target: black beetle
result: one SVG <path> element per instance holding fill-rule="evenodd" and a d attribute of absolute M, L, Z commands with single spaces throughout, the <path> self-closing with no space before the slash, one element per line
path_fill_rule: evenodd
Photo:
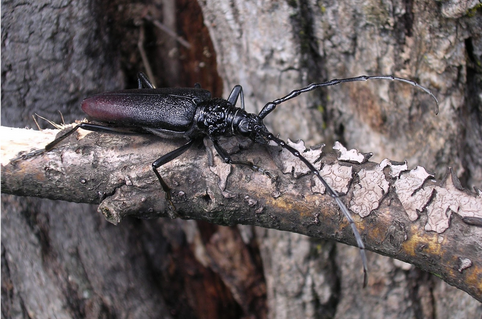
<path fill-rule="evenodd" d="M 263 123 L 263 119 L 276 108 L 276 106 L 301 94 L 322 87 L 332 86 L 342 83 L 375 79 L 402 81 L 422 89 L 438 101 L 431 92 L 414 81 L 391 76 L 362 76 L 312 84 L 266 104 L 258 115 L 245 112 L 244 107 L 244 97 L 241 85 L 235 85 L 227 99 L 212 98 L 210 92 L 197 86 L 193 88 L 155 88 L 143 73 L 139 73 L 138 80 L 139 88 L 98 94 L 83 101 L 82 108 L 91 120 L 106 123 L 106 125 L 85 122 L 78 125 L 46 146 L 44 151 L 49 151 L 79 128 L 95 131 L 118 132 L 120 128 L 144 131 L 164 137 L 184 137 L 189 141 L 182 146 L 164 155 L 152 163 L 153 170 L 166 194 L 166 199 L 174 209 L 171 197 L 171 189 L 163 180 L 157 169 L 185 152 L 200 138 L 209 137 L 218 153 L 226 163 L 246 165 L 255 170 L 263 171 L 250 162 L 233 161 L 227 151 L 220 146 L 218 139 L 222 136 L 245 136 L 257 143 L 267 144 L 271 141 L 284 148 L 302 161 L 326 188 L 328 194 L 334 199 L 349 222 L 354 234 L 362 258 L 364 273 L 364 287 L 367 279 L 367 263 L 364 243 L 348 210 L 341 200 L 339 195 L 323 178 L 318 170 L 298 151 L 270 133 Z M 241 97 L 241 109 L 235 106 L 239 97 Z"/>

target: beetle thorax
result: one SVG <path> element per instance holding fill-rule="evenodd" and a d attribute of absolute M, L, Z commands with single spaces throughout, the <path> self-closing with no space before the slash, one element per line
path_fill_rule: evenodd
<path fill-rule="evenodd" d="M 209 136 L 213 137 L 222 136 L 229 136 L 234 135 L 233 121 L 237 113 L 242 110 L 233 106 L 233 105 L 226 100 L 218 98 L 202 102 L 199 106 L 198 104 L 199 112 L 197 118 L 197 125 L 199 129 Z"/>

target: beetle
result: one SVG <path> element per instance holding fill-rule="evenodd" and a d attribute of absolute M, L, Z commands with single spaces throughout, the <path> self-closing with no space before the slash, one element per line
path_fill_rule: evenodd
<path fill-rule="evenodd" d="M 174 208 L 171 195 L 171 188 L 165 183 L 158 170 L 163 165 L 173 160 L 188 150 L 196 140 L 207 137 L 211 140 L 217 152 L 226 163 L 250 166 L 253 170 L 264 171 L 250 162 L 233 160 L 227 151 L 220 146 L 219 138 L 223 136 L 245 136 L 256 143 L 267 144 L 271 141 L 288 151 L 304 163 L 326 188 L 326 192 L 334 199 L 342 212 L 349 222 L 358 246 L 362 260 L 364 273 L 364 287 L 367 281 L 367 262 L 364 243 L 348 210 L 341 200 L 340 196 L 325 180 L 320 174 L 319 170 L 298 151 L 271 133 L 263 123 L 263 119 L 279 105 L 302 94 L 319 88 L 337 85 L 342 83 L 380 79 L 405 82 L 423 90 L 438 102 L 432 92 L 414 81 L 389 75 L 373 76 L 361 76 L 311 84 L 303 88 L 295 90 L 283 97 L 267 103 L 258 114 L 245 112 L 244 95 L 241 85 L 235 85 L 227 99 L 211 98 L 211 93 L 197 85 L 193 88 L 156 88 L 143 72 L 138 74 L 138 89 L 123 90 L 98 94 L 84 100 L 81 107 L 90 119 L 101 123 L 82 122 L 44 147 L 46 151 L 50 151 L 60 142 L 80 128 L 93 131 L 108 132 L 118 132 L 120 128 L 127 128 L 133 131 L 139 130 L 164 137 L 183 137 L 188 141 L 180 147 L 162 156 L 152 163 L 152 168 L 160 183 L 172 208 Z M 241 97 L 241 108 L 235 106 Z"/>

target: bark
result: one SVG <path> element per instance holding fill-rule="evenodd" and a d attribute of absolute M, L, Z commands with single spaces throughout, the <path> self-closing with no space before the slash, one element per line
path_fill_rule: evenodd
<path fill-rule="evenodd" d="M 409 86 L 390 82 L 354 83 L 304 95 L 281 106 L 265 120 L 283 139 L 304 139 L 308 145 L 326 143 L 329 151 L 335 139 L 352 148 L 374 152 L 375 163 L 390 158 L 423 166 L 441 182 L 436 186 L 446 190 L 456 178 L 444 179 L 448 166 L 466 188 L 482 185 L 480 73 L 481 31 L 480 11 L 474 2 L 407 1 L 403 2 L 301 1 L 279 2 L 221 1 L 200 1 L 203 12 L 193 10 L 191 1 L 153 1 L 147 4 L 118 1 L 53 1 L 46 3 L 2 1 L 2 125 L 22 127 L 33 124 L 30 117 L 34 112 L 55 120 L 60 109 L 68 122 L 84 118 L 79 109 L 80 99 L 100 91 L 135 87 L 136 73 L 144 68 L 139 49 L 140 29 L 144 26 L 144 49 L 159 86 L 191 86 L 197 81 L 217 96 L 226 97 L 234 83 L 243 85 L 249 112 L 258 111 L 265 103 L 309 83 L 347 76 L 386 73 L 413 79 L 433 90 L 442 105 L 438 116 L 431 114 L 432 100 Z M 481 317 L 482 305 L 464 292 L 415 267 L 374 253 L 368 255 L 371 280 L 367 289 L 362 290 L 358 249 L 294 233 L 241 225 L 224 227 L 202 222 L 162 219 L 142 221 L 128 218 L 114 227 L 94 212 L 97 206 L 2 195 L 2 317 L 180 317 L 363 318 L 460 318 Z M 308 222 L 320 220 L 316 228 L 332 224 L 332 232 L 322 234 L 351 242 L 352 235 L 332 200 L 313 192 L 310 178 L 278 174 L 281 184 L 292 185 L 275 200 L 270 192 L 278 185 L 261 174 L 234 166 L 223 193 L 218 186 L 220 171 L 210 171 L 204 151 L 194 149 L 175 163 L 175 170 L 162 173 L 175 190 L 187 192 L 191 183 L 205 191 L 175 197 L 179 215 L 186 212 L 189 197 L 204 207 L 241 201 L 242 197 L 226 198 L 227 190 L 238 195 L 237 178 L 249 176 L 253 182 L 238 183 L 243 188 L 264 181 L 258 189 L 239 189 L 278 203 L 297 190 L 319 201 L 306 209 Z M 452 212 L 448 230 L 426 231 L 432 199 L 441 194 L 434 189 L 428 206 L 419 212 L 412 206 L 402 209 L 419 215 L 413 222 L 404 213 L 394 216 L 382 212 L 402 211 L 398 189 L 392 185 L 380 208 L 356 220 L 371 248 L 383 250 L 404 240 L 394 235 L 376 245 L 378 225 L 367 220 L 398 220 L 413 228 L 381 227 L 383 234 L 421 233 L 431 238 L 463 237 L 479 228 L 462 223 L 458 214 Z M 100 153 L 92 142 L 117 143 L 122 154 L 130 154 L 128 145 L 160 147 L 164 143 L 144 137 L 101 137 L 91 133 L 84 139 L 72 141 L 49 154 L 58 158 L 64 149 L 74 159 L 87 159 L 71 151 L 71 146 L 92 155 Z M 164 151 L 145 150 L 151 158 L 137 159 L 141 152 L 131 152 L 139 164 L 136 171 L 155 193 L 157 206 L 164 202 L 164 196 L 150 168 L 150 162 Z M 191 50 L 184 49 L 172 38 L 141 18 L 147 9 L 149 15 L 168 25 L 191 44 Z M 126 174 L 132 165 L 113 170 L 110 190 L 133 189 L 136 176 Z M 265 148 L 255 147 L 234 156 L 258 160 L 274 172 L 280 172 Z M 345 204 L 357 197 L 358 177 L 363 164 L 356 168 Z M 89 171 L 88 177 L 70 183 L 80 193 L 98 177 Z M 267 209 L 275 209 L 280 221 L 290 222 L 297 215 L 284 213 L 281 207 L 264 205 L 261 221 Z M 253 217 L 264 202 L 247 198 L 242 208 Z M 462 258 L 452 272 L 462 275 L 479 265 L 463 269 L 469 262 Z M 52 177 L 70 176 L 48 165 Z M 323 156 L 323 163 L 337 163 L 334 154 Z M 200 173 L 189 181 L 181 172 Z M 430 259 L 429 267 L 441 266 L 437 259 Z M 220 222 L 232 223 L 237 213 Z M 428 247 L 448 244 L 433 240 Z M 24 162 L 41 161 L 44 155 Z M 419 198 L 409 205 L 425 203 Z"/>
<path fill-rule="evenodd" d="M 413 79 L 433 90 L 440 101 L 440 112 L 438 116 L 431 114 L 431 99 L 407 86 L 380 82 L 344 85 L 296 99 L 293 103 L 281 106 L 265 122 L 284 138 L 303 139 L 310 145 L 321 143 L 332 144 L 333 139 L 341 140 L 350 148 L 374 152 L 374 160 L 379 162 L 386 158 L 421 165 L 441 179 L 450 166 L 465 186 L 480 188 L 482 181 L 480 173 L 480 104 L 480 73 L 481 31 L 480 12 L 475 2 L 445 3 L 430 1 L 391 2 L 387 1 L 301 1 L 260 3 L 213 1 L 201 1 L 206 23 L 210 30 L 217 56 L 220 73 L 226 85 L 224 96 L 233 84 L 242 84 L 249 97 L 251 110 L 259 110 L 264 103 L 311 82 L 367 74 L 393 74 Z M 352 259 L 356 251 L 345 247 L 315 244 L 306 238 L 272 231 L 258 230 L 268 286 L 268 300 L 271 318 L 314 317 L 330 313 L 338 318 L 435 317 L 464 317 L 467 310 L 477 318 L 481 305 L 456 291 L 447 294 L 447 287 L 435 278 L 381 256 L 369 255 L 369 266 L 377 271 L 376 293 L 358 290 L 353 281 L 358 273 Z M 326 286 L 319 268 L 337 268 L 337 277 Z M 312 259 L 310 253 L 322 248 L 327 259 Z"/>
<path fill-rule="evenodd" d="M 266 314 L 264 282 L 254 237 L 247 235 L 251 231 L 230 227 L 219 228 L 201 223 L 164 220 L 149 221 L 129 220 L 114 228 L 95 212 L 96 206 L 2 195 L 2 318 L 176 318 L 202 318 L 237 317 L 253 313 Z M 56 1 L 40 2 L 2 1 L 2 125 L 18 127 L 35 126 L 31 116 L 36 113 L 60 123 L 59 110 L 67 122 L 84 117 L 79 106 L 82 99 L 97 92 L 136 86 L 136 73 L 144 69 L 139 51 L 140 24 L 144 24 L 145 38 L 143 45 L 159 86 L 181 84 L 187 87 L 198 81 L 215 93 L 219 78 L 211 66 L 215 56 L 203 25 L 201 12 L 189 3 L 183 4 L 183 19 L 189 23 L 190 34 L 182 34 L 194 46 L 190 53 L 183 56 L 172 45 L 177 42 L 141 17 L 147 12 L 174 31 L 179 20 L 165 20 L 176 16 L 174 1 L 159 3 L 134 3 L 122 1 Z M 184 67 L 192 72 L 180 72 Z M 225 244 L 232 248 L 226 252 Z"/>
<path fill-rule="evenodd" d="M 50 152 L 14 161 L 2 166 L 2 193 L 87 203 L 100 204 L 98 210 L 110 223 L 117 224 L 127 216 L 141 218 L 176 217 L 199 220 L 226 226 L 243 224 L 293 232 L 317 238 L 335 240 L 356 246 L 349 224 L 339 213 L 336 205 L 330 196 L 317 195 L 325 189 L 307 175 L 308 171 L 297 159 L 273 146 L 270 152 L 274 157 L 274 163 L 267 152 L 257 144 L 249 149 L 250 160 L 273 174 L 277 171 L 276 162 L 280 164 L 282 172 L 291 174 L 274 178 L 246 169 L 231 169 L 231 165 L 225 164 L 216 156 L 215 165 L 211 167 L 198 149 L 160 169 L 162 175 L 175 186 L 173 192 L 175 210 L 162 198 L 163 194 L 149 163 L 177 145 L 169 141 L 157 141 L 156 137 L 125 137 L 94 133 L 68 145 Z M 386 160 L 382 163 L 366 162 L 367 156 L 337 144 L 340 154 L 338 158 L 331 156 L 321 158 L 321 149 L 309 150 L 300 142 L 293 145 L 314 162 L 323 175 L 338 192 L 346 193 L 347 206 L 362 218 L 356 222 L 368 249 L 415 265 L 438 276 L 482 301 L 482 272 L 480 254 L 482 238 L 482 196 L 462 191 L 454 174 L 449 174 L 444 183 L 434 184 L 421 166 L 409 171 L 405 163 L 394 163 Z M 29 149 L 39 145 L 37 136 L 44 132 L 4 129 L 18 140 L 21 134 L 28 133 Z M 418 212 L 426 209 L 427 218 L 419 218 Z M 369 284 L 374 285 L 377 279 L 370 276 Z M 4 149 L 4 159 L 13 154 Z M 212 146 L 209 152 L 216 152 Z"/>

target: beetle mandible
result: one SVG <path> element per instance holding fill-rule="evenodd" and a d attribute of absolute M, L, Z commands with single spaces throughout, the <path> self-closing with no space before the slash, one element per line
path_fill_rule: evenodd
<path fill-rule="evenodd" d="M 361 76 L 311 84 L 303 88 L 295 90 L 283 97 L 267 103 L 257 115 L 245 111 L 243 90 L 239 84 L 235 86 L 227 99 L 212 98 L 210 92 L 197 85 L 193 88 L 156 88 L 143 73 L 138 73 L 138 89 L 125 90 L 103 93 L 85 99 L 82 104 L 82 110 L 92 119 L 106 125 L 85 122 L 77 125 L 69 131 L 45 146 L 45 151 L 50 151 L 60 142 L 80 128 L 93 131 L 116 132 L 121 128 L 140 129 L 149 133 L 166 137 L 185 137 L 188 141 L 184 145 L 162 156 L 152 163 L 152 168 L 166 194 L 166 199 L 173 209 L 171 189 L 165 182 L 157 169 L 185 152 L 198 140 L 207 136 L 212 142 L 217 152 L 226 163 L 246 165 L 255 170 L 263 171 L 250 162 L 232 160 L 228 152 L 221 147 L 218 140 L 222 136 L 246 136 L 256 143 L 267 144 L 272 141 L 292 154 L 303 162 L 325 187 L 327 192 L 336 202 L 342 212 L 349 222 L 358 246 L 362 260 L 364 273 L 364 287 L 367 281 L 367 262 L 364 243 L 348 210 L 341 200 L 339 195 L 325 180 L 317 169 L 298 151 L 271 133 L 263 123 L 263 119 L 280 104 L 296 97 L 301 94 L 318 88 L 337 85 L 341 83 L 379 79 L 405 82 L 425 91 L 438 103 L 436 97 L 426 88 L 411 80 L 388 75 L 374 76 Z M 241 108 L 235 106 L 239 97 L 241 98 Z"/>

